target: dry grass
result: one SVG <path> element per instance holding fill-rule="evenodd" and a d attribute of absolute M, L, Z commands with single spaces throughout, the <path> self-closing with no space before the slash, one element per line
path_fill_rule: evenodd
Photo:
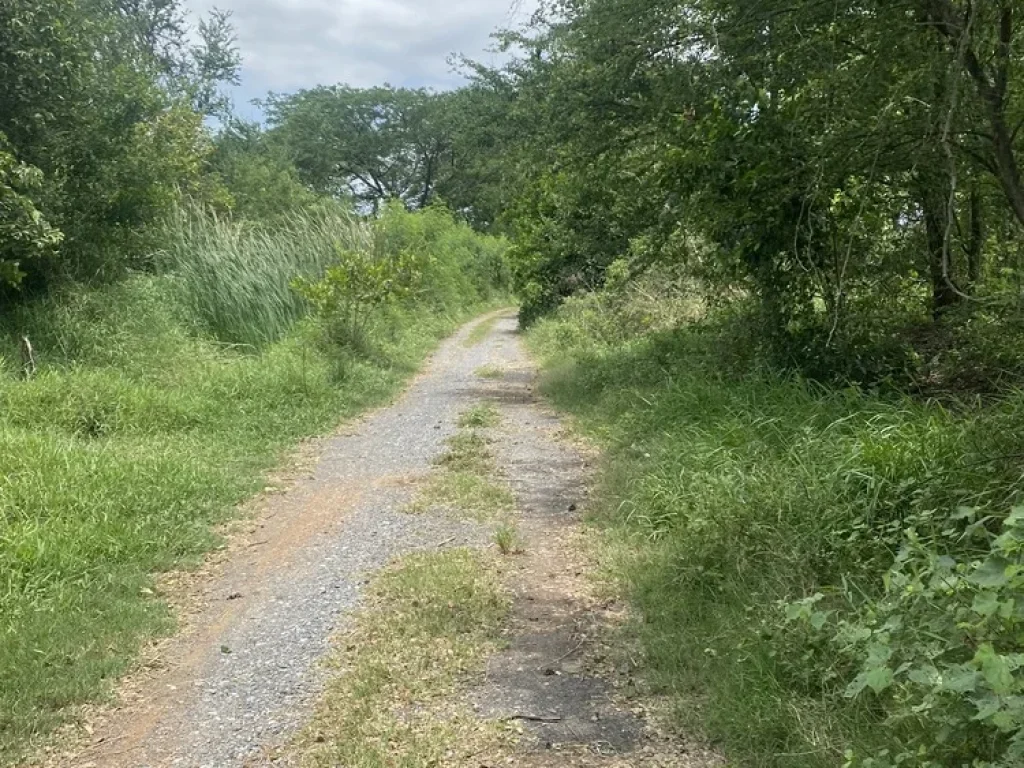
<path fill-rule="evenodd" d="M 490 440 L 475 430 L 465 429 L 449 439 L 447 452 L 438 459 L 439 470 L 432 475 L 414 502 L 406 510 L 415 514 L 441 508 L 475 520 L 493 520 L 514 510 L 515 499 L 507 484 L 500 478 L 499 471 L 489 448 Z"/>
<path fill-rule="evenodd" d="M 487 657 L 498 650 L 510 603 L 493 560 L 464 548 L 441 553 L 417 554 L 402 559 L 374 581 L 368 606 L 359 613 L 351 630 L 339 636 L 331 662 L 339 674 L 328 686 L 310 725 L 280 756 L 290 765 L 374 768 L 389 766 L 473 765 L 472 756 L 502 748 L 513 731 L 508 725 L 480 720 L 467 705 L 458 702 L 458 690 L 483 673 Z"/>

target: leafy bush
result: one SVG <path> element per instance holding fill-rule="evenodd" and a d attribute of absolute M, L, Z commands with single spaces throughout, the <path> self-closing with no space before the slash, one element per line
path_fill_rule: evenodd
<path fill-rule="evenodd" d="M 43 177 L 40 170 L 20 162 L 8 149 L 5 135 L 0 132 L 0 285 L 18 285 L 23 277 L 22 262 L 26 259 L 35 259 L 52 253 L 63 239 L 63 234 L 49 224 L 26 193 L 41 186 Z"/>
<path fill-rule="evenodd" d="M 506 289 L 503 261 L 504 243 L 501 239 L 476 233 L 466 225 L 458 222 L 444 209 L 434 208 L 411 214 L 402 205 L 391 205 L 364 233 L 362 248 L 334 247 L 334 260 L 320 281 L 301 277 L 293 283 L 296 290 L 313 304 L 334 342 L 351 349 L 366 351 L 368 329 L 378 322 L 385 322 L 397 312 L 421 310 L 436 315 L 452 314 L 502 295 Z"/>
<path fill-rule="evenodd" d="M 844 594 L 845 610 L 828 610 L 829 600 L 821 593 L 788 605 L 787 618 L 805 623 L 855 674 L 843 693 L 850 699 L 864 699 L 887 712 L 886 725 L 902 736 L 898 748 L 885 748 L 872 755 L 849 751 L 848 764 L 874 768 L 900 765 L 937 766 L 956 765 L 1015 767 L 1024 761 L 1024 658 L 1023 648 L 1024 612 L 1019 604 L 1024 588 L 1024 508 L 1016 507 L 1008 517 L 979 516 L 976 509 L 964 507 L 950 519 L 942 532 L 923 535 L 913 528 L 907 530 L 907 540 L 884 579 L 885 589 L 877 598 L 865 600 L 861 594 Z"/>

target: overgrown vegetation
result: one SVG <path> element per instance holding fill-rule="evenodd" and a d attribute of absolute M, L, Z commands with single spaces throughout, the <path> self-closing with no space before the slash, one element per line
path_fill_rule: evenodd
<path fill-rule="evenodd" d="M 451 700 L 458 687 L 483 672 L 485 659 L 500 648 L 502 626 L 508 611 L 508 598 L 492 563 L 466 549 L 408 556 L 378 577 L 371 589 L 370 604 L 359 613 L 354 626 L 337 638 L 339 672 L 324 695 L 312 722 L 289 752 L 302 766 L 351 766 L 357 768 L 459 764 L 505 740 L 502 724 L 482 722 L 472 710 Z"/>
<path fill-rule="evenodd" d="M 3 303 L 0 523 L 0 742 L 6 750 L 59 721 L 62 705 L 86 699 L 123 665 L 142 634 L 165 624 L 147 575 L 195 556 L 211 543 L 209 531 L 289 440 L 324 429 L 340 414 L 387 395 L 456 317 L 501 295 L 507 263 L 535 341 L 552 363 L 551 393 L 609 445 L 608 512 L 657 676 L 679 698 L 704 697 L 702 725 L 723 739 L 733 759 L 761 765 L 1012 766 L 1024 760 L 1024 645 L 1021 640 L 1021 450 L 1024 368 L 1021 22 L 1018 0 L 795 3 L 784 0 L 545 0 L 522 28 L 498 33 L 505 64 L 462 63 L 470 82 L 455 92 L 335 85 L 267 97 L 268 128 L 235 119 L 220 88 L 237 80 L 239 60 L 229 16 L 218 11 L 193 25 L 177 0 L 15 0 L 0 7 L 0 299 Z M 491 480 L 485 441 L 463 432 L 427 494 L 480 511 L 512 504 L 506 489 Z M 36 346 L 40 375 L 20 381 L 22 335 Z M 464 417 L 467 430 L 488 426 L 484 411 Z"/>
<path fill-rule="evenodd" d="M 331 429 L 338 419 L 391 396 L 441 336 L 503 289 L 500 284 L 478 281 L 466 261 L 485 251 L 499 257 L 501 242 L 485 242 L 441 212 L 421 215 L 395 210 L 374 224 L 340 213 L 311 213 L 278 230 L 182 215 L 167 226 L 167 273 L 159 277 L 141 276 L 99 289 L 75 288 L 9 312 L 3 321 L 9 331 L 30 334 L 41 366 L 33 379 L 21 380 L 15 341 L 1 351 L 6 365 L 0 377 L 0 527 L 0 754 L 13 761 L 21 747 L 66 718 L 70 706 L 102 694 L 129 662 L 143 638 L 171 627 L 166 607 L 154 593 L 153 574 L 193 562 L 217 542 L 211 527 L 231 514 L 235 504 L 261 487 L 262 475 L 295 440 Z M 374 316 L 358 348 L 332 333 L 332 315 L 302 319 L 303 307 L 288 291 L 289 276 L 312 275 L 330 263 L 342 246 L 387 260 L 412 249 L 430 265 L 418 277 L 417 288 Z"/>
<path fill-rule="evenodd" d="M 679 326 L 677 318 L 694 312 L 693 291 L 663 274 L 642 285 L 573 299 L 531 333 L 531 342 L 549 364 L 545 390 L 607 448 L 598 520 L 609 529 L 607 555 L 639 609 L 635 630 L 644 641 L 654 682 L 676 698 L 679 721 L 712 735 L 737 763 L 774 766 L 1019 765 L 1024 731 L 1020 702 L 1020 505 L 1024 488 L 1018 462 L 1024 405 L 1016 392 L 989 406 L 969 408 L 825 387 L 754 364 L 750 339 L 735 333 L 735 319 L 717 314 Z"/>

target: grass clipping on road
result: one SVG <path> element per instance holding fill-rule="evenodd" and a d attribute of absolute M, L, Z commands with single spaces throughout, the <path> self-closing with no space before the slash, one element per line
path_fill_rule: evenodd
<path fill-rule="evenodd" d="M 408 555 L 378 577 L 371 588 L 369 603 L 357 616 L 351 629 L 337 638 L 332 665 L 341 673 L 328 685 L 312 721 L 285 755 L 301 765 L 348 767 L 458 765 L 480 753 L 499 747 L 510 731 L 506 724 L 480 720 L 466 705 L 452 702 L 460 686 L 484 672 L 486 659 L 500 648 L 502 626 L 509 611 L 509 600 L 493 560 L 480 553 L 459 549 L 446 552 Z"/>

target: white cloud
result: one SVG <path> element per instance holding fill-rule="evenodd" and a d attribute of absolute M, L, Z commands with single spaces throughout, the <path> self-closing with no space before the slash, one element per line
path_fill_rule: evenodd
<path fill-rule="evenodd" d="M 489 36 L 496 28 L 516 25 L 529 15 L 535 0 L 366 0 L 187 0 L 184 4 L 199 14 L 215 6 L 232 12 L 243 58 L 242 85 L 234 99 L 241 104 L 270 90 L 285 92 L 322 84 L 346 83 L 360 87 L 389 83 L 396 85 L 448 89 L 462 82 L 446 61 L 451 53 L 460 53 L 492 63 L 498 59 L 485 51 L 492 45 Z"/>

